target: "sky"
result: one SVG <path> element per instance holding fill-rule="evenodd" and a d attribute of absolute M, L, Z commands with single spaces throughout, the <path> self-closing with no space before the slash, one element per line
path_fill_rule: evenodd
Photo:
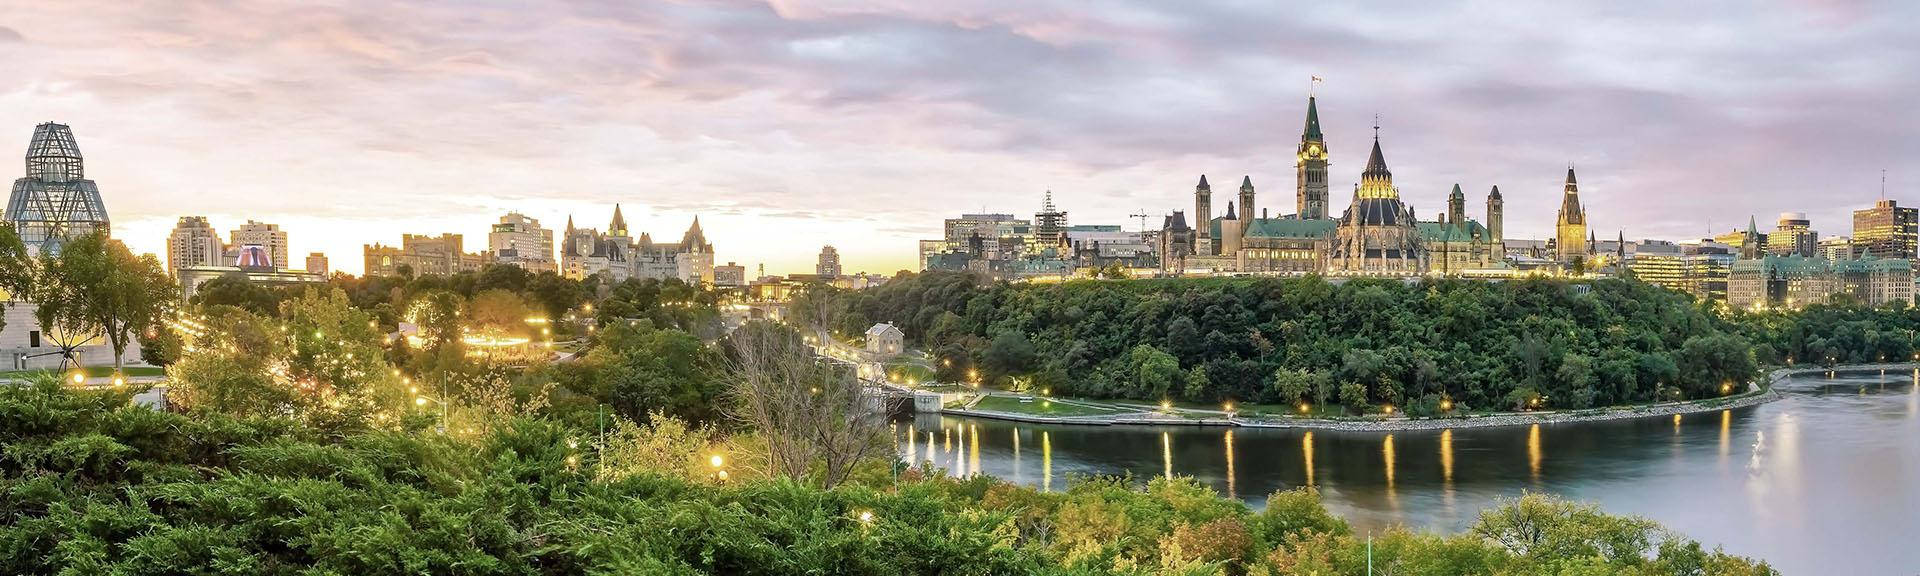
<path fill-rule="evenodd" d="M 651 1 L 86 1 L 0 1 L 0 157 L 23 154 L 35 123 L 71 124 L 121 238 L 139 251 L 160 252 L 178 216 L 207 215 L 224 234 L 249 218 L 283 225 L 295 256 L 322 250 L 340 271 L 360 272 L 362 243 L 397 244 L 401 233 L 465 233 L 468 250 L 483 250 L 487 226 L 508 211 L 522 211 L 558 231 L 567 221 L 603 229 L 617 202 L 634 231 L 676 241 L 697 215 L 721 262 L 764 264 L 769 273 L 810 272 L 821 244 L 836 245 L 848 271 L 890 272 L 915 266 L 917 239 L 939 237 L 942 218 L 981 211 L 1032 214 L 1048 189 L 1073 222 L 1140 226 L 1129 214 L 1191 210 L 1194 180 L 1207 173 L 1222 206 L 1246 174 L 1274 214 L 1293 211 L 1293 164 L 1312 76 L 1330 149 L 1333 210 L 1348 204 L 1379 117 L 1381 143 L 1403 197 L 1430 220 L 1456 182 L 1479 218 L 1489 186 L 1501 186 L 1508 238 L 1549 237 L 1567 165 L 1576 166 L 1591 225 L 1600 237 L 1690 239 L 1801 210 L 1825 236 L 1849 234 L 1852 211 L 1885 196 L 1920 204 L 1920 42 L 1912 37 L 1920 3 L 1834 0 L 1733 2 L 1364 2 L 991 0 Z"/>

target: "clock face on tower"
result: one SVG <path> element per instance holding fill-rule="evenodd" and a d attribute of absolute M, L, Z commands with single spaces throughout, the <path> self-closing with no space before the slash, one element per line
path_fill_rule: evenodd
<path fill-rule="evenodd" d="M 1320 148 L 1317 144 L 1315 145 L 1310 145 L 1308 148 L 1308 156 L 1313 157 L 1318 157 L 1321 152 Z"/>

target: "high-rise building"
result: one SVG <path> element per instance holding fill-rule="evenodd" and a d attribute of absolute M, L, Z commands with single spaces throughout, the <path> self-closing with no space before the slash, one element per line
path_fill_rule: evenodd
<path fill-rule="evenodd" d="M 489 250 L 494 262 L 518 266 L 530 272 L 557 271 L 553 249 L 553 232 L 541 226 L 539 221 L 516 212 L 502 216 L 489 232 Z"/>
<path fill-rule="evenodd" d="M 230 246 L 237 247 L 256 245 L 263 247 L 271 259 L 271 266 L 282 268 L 290 267 L 290 253 L 288 245 L 288 234 L 277 225 L 249 220 L 240 227 L 230 232 L 229 237 Z"/>
<path fill-rule="evenodd" d="M 1774 232 L 1767 235 L 1767 243 L 1766 252 L 1771 255 L 1780 256 L 1817 256 L 1819 242 L 1818 233 L 1810 228 L 1810 221 L 1805 213 L 1785 212 L 1780 215 Z"/>
<path fill-rule="evenodd" d="M 1883 199 L 1876 202 L 1873 208 L 1855 211 L 1852 236 L 1855 254 L 1879 258 L 1912 259 L 1916 258 L 1916 248 L 1920 246 L 1917 225 L 1920 221 L 1920 209 L 1898 206 L 1896 200 Z"/>
<path fill-rule="evenodd" d="M 824 279 L 831 280 L 842 275 L 842 269 L 838 252 L 832 245 L 823 246 L 818 256 L 816 267 L 816 274 Z"/>
<path fill-rule="evenodd" d="M 1579 197 L 1574 169 L 1569 166 L 1563 190 L 1563 201 L 1558 214 L 1556 229 L 1556 247 L 1558 259 L 1564 263 L 1570 263 L 1577 259 L 1585 258 L 1588 252 L 1588 225 L 1584 206 Z"/>
<path fill-rule="evenodd" d="M 329 261 L 325 254 L 320 252 L 312 252 L 305 258 L 305 270 L 310 273 L 325 276 L 330 274 L 331 270 Z"/>
<path fill-rule="evenodd" d="M 216 231 L 203 216 L 184 216 L 179 219 L 167 242 L 167 264 L 169 276 L 177 279 L 181 268 L 196 266 L 216 266 L 228 264 L 222 261 L 223 245 Z"/>
<path fill-rule="evenodd" d="M 467 253 L 463 251 L 463 235 L 450 233 L 437 236 L 403 234 L 401 246 L 392 247 L 379 244 L 363 245 L 365 276 L 399 276 L 403 265 L 415 276 L 436 275 L 447 276 L 462 272 L 478 271 L 488 259 L 484 253 Z"/>
<path fill-rule="evenodd" d="M 27 151 L 25 176 L 15 180 L 4 215 L 31 251 L 55 252 L 68 239 L 96 232 L 110 233 L 110 222 L 96 183 L 85 178 L 83 159 L 69 126 L 44 122 L 36 127 Z"/>
<path fill-rule="evenodd" d="M 1329 185 L 1328 180 L 1328 152 L 1317 114 L 1317 104 L 1314 97 L 1310 96 L 1306 119 L 1296 159 L 1297 200 L 1296 213 L 1298 218 L 1304 220 L 1327 219 Z"/>

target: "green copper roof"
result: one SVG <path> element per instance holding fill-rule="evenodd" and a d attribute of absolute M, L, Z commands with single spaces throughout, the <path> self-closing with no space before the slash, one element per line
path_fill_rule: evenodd
<path fill-rule="evenodd" d="M 1485 227 L 1475 220 L 1469 219 L 1462 222 L 1449 222 L 1445 223 L 1421 221 L 1417 223 L 1417 228 L 1424 240 L 1439 241 L 1443 240 L 1464 241 L 1470 240 L 1475 237 L 1488 238 Z"/>
<path fill-rule="evenodd" d="M 1310 96 L 1309 101 L 1309 107 L 1307 113 L 1303 135 L 1303 140 L 1322 140 L 1323 137 L 1317 113 L 1317 105 L 1314 97 Z"/>
<path fill-rule="evenodd" d="M 1337 222 L 1329 219 L 1313 220 L 1305 220 L 1285 218 L 1254 218 L 1246 224 L 1244 237 L 1275 238 L 1315 238 L 1330 234 L 1337 226 Z M 1220 219 L 1215 219 L 1211 224 L 1211 231 L 1215 238 L 1220 237 Z"/>

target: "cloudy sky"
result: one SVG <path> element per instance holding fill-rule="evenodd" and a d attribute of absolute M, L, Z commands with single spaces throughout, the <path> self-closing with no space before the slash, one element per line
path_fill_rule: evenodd
<path fill-rule="evenodd" d="M 207 215 L 224 231 L 252 217 L 289 228 L 295 254 L 324 250 L 341 270 L 359 272 L 361 243 L 396 243 L 401 232 L 464 232 L 469 249 L 481 250 L 487 223 L 514 209 L 560 229 L 570 214 L 583 226 L 603 227 L 617 201 L 636 230 L 676 239 L 697 214 L 723 261 L 766 264 L 770 273 L 809 270 L 820 244 L 836 244 L 850 269 L 889 272 L 914 265 L 915 239 L 938 236 L 941 218 L 964 211 L 1033 213 L 1047 189 L 1078 223 L 1138 224 L 1127 214 L 1189 208 L 1193 181 L 1203 172 L 1225 188 L 1251 174 L 1266 207 L 1291 212 L 1293 165 L 1310 76 L 1320 76 L 1321 113 L 1333 154 L 1334 206 L 1343 208 L 1363 163 L 1375 113 L 1397 185 L 1423 216 L 1441 209 L 1447 189 L 1459 182 L 1477 214 L 1488 186 L 1503 190 L 1509 238 L 1549 235 L 1565 166 L 1576 164 L 1592 223 L 1601 236 L 1689 238 L 1789 211 L 1807 211 L 1823 234 L 1848 234 L 1851 210 L 1873 202 L 1886 169 L 1888 197 L 1920 204 L 1920 42 L 1912 38 L 1920 4 L 1908 2 L 1396 2 L 1364 3 L 829 0 L 650 2 L 642 0 L 389 2 L 0 1 L 0 156 L 22 154 L 35 122 L 71 123 L 123 240 L 156 253 L 179 215 Z"/>

